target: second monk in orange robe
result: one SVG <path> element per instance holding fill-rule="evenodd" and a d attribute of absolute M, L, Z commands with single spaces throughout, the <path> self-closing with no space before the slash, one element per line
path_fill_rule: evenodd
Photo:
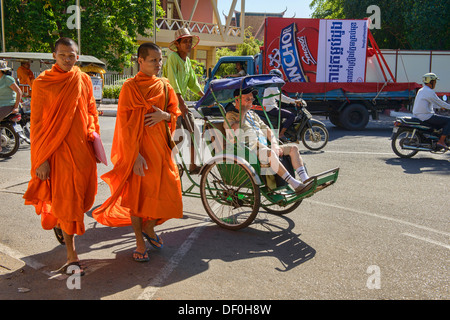
<path fill-rule="evenodd" d="M 149 261 L 148 254 L 143 235 L 153 247 L 161 248 L 163 244 L 161 238 L 156 235 L 154 227 L 161 224 L 169 219 L 182 217 L 182 205 L 181 184 L 177 167 L 172 158 L 164 122 L 168 123 L 172 131 L 176 128 L 176 119 L 181 113 L 178 107 L 178 100 L 174 91 L 166 79 L 157 78 L 162 66 L 162 55 L 159 47 L 151 43 L 145 43 L 138 49 L 138 62 L 140 66 L 140 72 L 133 78 L 126 81 L 122 87 L 119 99 L 116 124 L 111 154 L 111 160 L 114 165 L 113 169 L 101 177 L 110 186 L 111 196 L 102 206 L 93 212 L 93 217 L 100 223 L 108 226 L 117 227 L 132 225 L 136 236 L 136 249 L 133 253 L 133 258 L 137 261 Z M 168 102 L 166 112 L 164 112 L 166 97 L 163 80 L 167 83 L 168 93 Z"/>

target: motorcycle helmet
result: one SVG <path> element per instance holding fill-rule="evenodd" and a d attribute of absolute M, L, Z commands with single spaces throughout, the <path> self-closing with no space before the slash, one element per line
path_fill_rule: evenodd
<path fill-rule="evenodd" d="M 424 84 L 427 84 L 434 80 L 439 80 L 439 79 L 436 74 L 432 73 L 427 73 L 422 76 L 422 80 Z"/>
<path fill-rule="evenodd" d="M 271 69 L 273 70 L 270 70 L 269 74 L 277 76 L 282 79 L 283 79 L 283 74 L 280 70 L 276 69 Z"/>

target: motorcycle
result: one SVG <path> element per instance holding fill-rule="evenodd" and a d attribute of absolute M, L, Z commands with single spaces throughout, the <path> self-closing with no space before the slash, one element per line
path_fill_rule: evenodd
<path fill-rule="evenodd" d="M 10 157 L 16 153 L 19 147 L 20 143 L 20 137 L 19 133 L 23 135 L 23 130 L 20 124 L 18 123 L 21 119 L 21 114 L 19 113 L 15 114 L 11 113 L 0 121 L 0 131 L 1 145 L 2 149 L 0 152 L 0 158 L 5 158 Z"/>
<path fill-rule="evenodd" d="M 18 133 L 21 139 L 21 142 L 25 141 L 26 143 L 30 144 L 30 116 L 31 112 L 29 106 L 30 101 L 29 100 L 20 105 L 19 109 L 19 113 L 21 114 L 21 120 L 18 122 L 22 128 L 22 131 Z"/>
<path fill-rule="evenodd" d="M 391 138 L 392 141 L 391 145 L 393 150 L 396 155 L 402 158 L 410 158 L 417 154 L 420 151 L 425 151 L 433 153 L 445 153 L 447 149 L 437 146 L 437 143 L 442 132 L 442 129 L 438 130 L 424 123 L 418 119 L 413 117 L 398 117 L 394 123 L 394 126 Z M 446 144 L 450 145 L 450 138 L 446 137 Z"/>
<path fill-rule="evenodd" d="M 282 104 L 282 108 L 292 112 L 296 115 L 294 122 L 285 132 L 285 136 L 289 141 L 294 142 L 302 141 L 303 145 L 308 149 L 313 151 L 317 151 L 325 147 L 329 139 L 329 134 L 325 124 L 315 119 L 313 119 L 311 114 L 304 105 L 300 106 L 300 107 Z M 274 117 L 268 114 L 269 122 L 263 110 L 254 110 L 267 125 L 270 121 L 276 130 L 278 123 L 278 117 Z"/>

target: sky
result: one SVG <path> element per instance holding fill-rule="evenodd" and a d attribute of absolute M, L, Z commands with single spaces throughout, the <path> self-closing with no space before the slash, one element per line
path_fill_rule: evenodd
<path fill-rule="evenodd" d="M 312 0 L 285 0 L 281 1 L 273 0 L 245 0 L 245 12 L 259 12 L 278 13 L 282 12 L 287 9 L 285 13 L 284 17 L 290 17 L 303 18 L 309 18 L 312 12 L 312 10 L 308 7 Z M 219 12 L 223 19 L 223 11 L 227 16 L 231 5 L 232 0 L 218 0 L 218 6 Z M 236 10 L 239 11 L 241 10 L 241 2 L 242 1 L 238 0 L 236 6 Z"/>

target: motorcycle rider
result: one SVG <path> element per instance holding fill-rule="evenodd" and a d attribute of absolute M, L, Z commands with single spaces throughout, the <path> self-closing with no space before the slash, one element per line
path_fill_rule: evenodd
<path fill-rule="evenodd" d="M 439 107 L 450 110 L 450 104 L 449 104 L 438 98 L 434 90 L 436 83 L 439 78 L 433 73 L 427 73 L 422 76 L 423 86 L 417 93 L 413 108 L 413 116 L 425 123 L 437 129 L 443 129 L 442 134 L 436 145 L 442 148 L 449 149 L 445 142 L 447 135 L 450 134 L 450 117 L 435 114 L 434 108 Z"/>
<path fill-rule="evenodd" d="M 263 97 L 272 96 L 264 99 L 262 104 L 266 111 L 269 115 L 277 117 L 279 114 L 280 110 L 278 107 L 277 99 L 280 94 L 279 90 L 275 87 L 269 87 L 264 90 Z M 285 109 L 281 109 L 281 120 L 285 119 L 285 121 L 281 123 L 279 138 L 281 141 L 286 142 L 287 140 L 284 135 L 287 129 L 294 123 L 295 119 L 295 114 Z M 295 100 L 281 93 L 281 102 L 289 104 L 294 104 L 298 106 L 306 106 L 306 102 L 302 99 Z M 268 73 L 283 79 L 283 75 L 281 71 L 277 69 L 273 69 Z"/>
<path fill-rule="evenodd" d="M 15 113 L 19 112 L 19 104 L 21 100 L 22 96 L 22 92 L 19 87 L 16 83 L 13 77 L 9 75 L 11 68 L 7 66 L 7 61 L 3 60 L 0 60 L 0 121 L 4 118 L 11 113 Z M 0 151 L 2 150 L 1 143 L 0 145 Z"/>

